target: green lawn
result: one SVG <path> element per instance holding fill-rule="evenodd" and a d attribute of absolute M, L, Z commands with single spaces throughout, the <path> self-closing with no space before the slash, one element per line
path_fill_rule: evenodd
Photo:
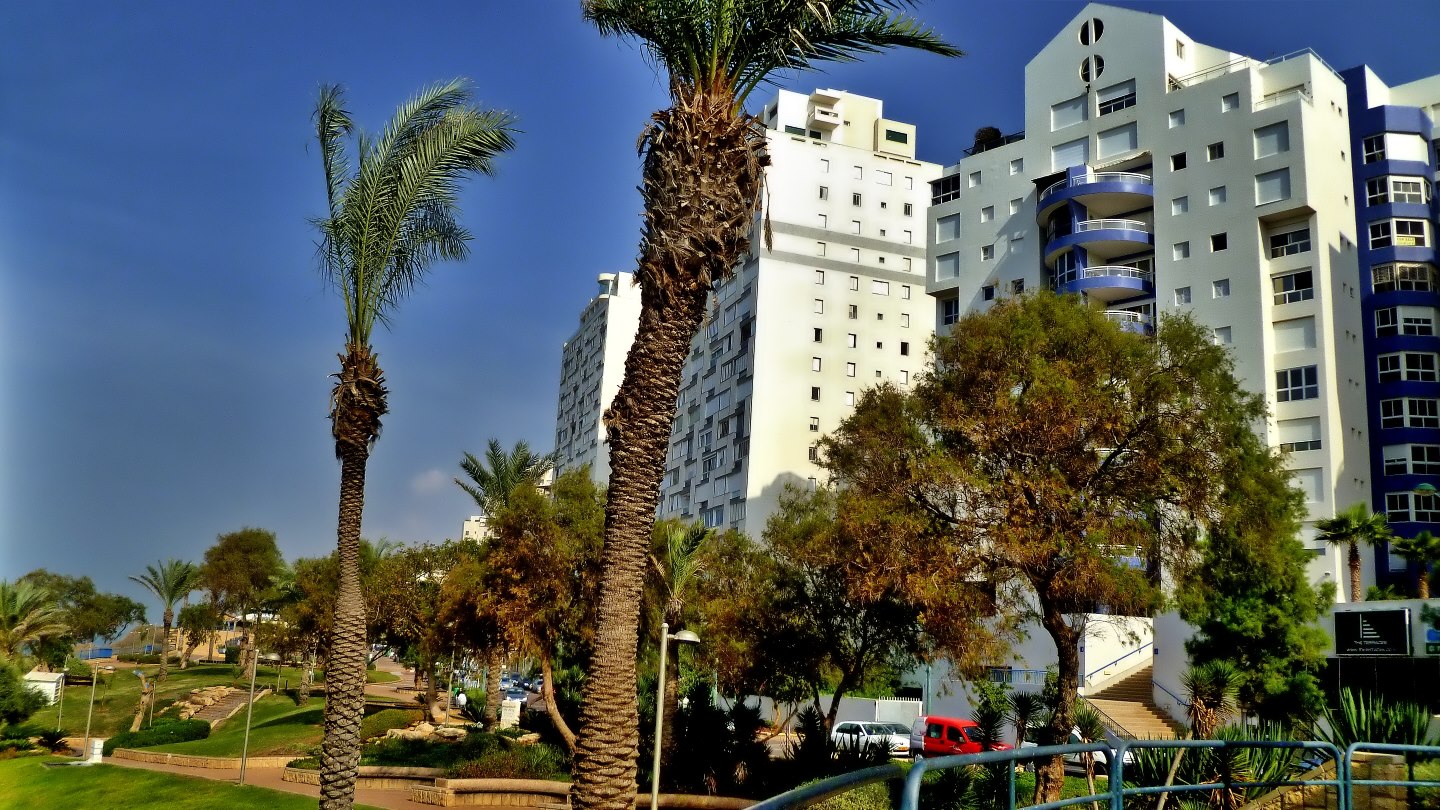
<path fill-rule="evenodd" d="M 140 699 L 140 679 L 132 674 L 134 669 L 142 669 L 150 679 L 159 668 L 155 665 L 116 664 L 116 672 L 104 675 L 95 689 L 94 709 L 91 736 L 107 737 L 129 729 Z M 182 671 L 172 665 L 166 681 L 159 689 L 155 713 L 160 716 L 176 700 L 186 697 L 192 689 L 218 685 L 248 687 L 248 681 L 242 683 L 235 675 L 235 666 L 226 664 L 193 665 Z M 63 698 L 63 727 L 70 736 L 81 736 L 85 730 L 87 710 L 91 699 L 91 685 L 66 686 Z M 58 706 L 48 706 L 35 714 L 29 722 L 42 728 L 56 728 Z M 257 689 L 275 684 L 277 671 L 271 667 L 261 667 L 257 672 Z M 292 687 L 298 680 L 298 669 L 287 667 L 280 671 L 281 680 L 287 679 Z M 318 693 L 323 694 L 323 683 L 316 688 Z"/>
<path fill-rule="evenodd" d="M 379 670 L 367 670 L 367 683 L 372 683 L 379 684 L 396 682 L 400 680 L 399 676 L 390 672 Z"/>
<path fill-rule="evenodd" d="M 307 706 L 297 706 L 289 697 L 272 695 L 255 702 L 250 732 L 249 755 L 256 756 L 289 754 L 304 755 L 311 747 L 319 744 L 323 736 L 323 699 L 316 695 Z M 153 747 L 146 750 L 209 756 L 236 757 L 241 755 L 245 726 L 245 713 L 244 709 L 215 729 L 209 738 Z"/>
<path fill-rule="evenodd" d="M 210 810 L 214 808 L 263 808 L 267 810 L 313 810 L 317 800 L 308 796 L 167 773 L 105 765 L 81 767 L 45 768 L 44 762 L 62 761 L 53 757 L 24 757 L 0 762 L 0 808 L 77 807 L 163 807 L 167 810 Z"/>

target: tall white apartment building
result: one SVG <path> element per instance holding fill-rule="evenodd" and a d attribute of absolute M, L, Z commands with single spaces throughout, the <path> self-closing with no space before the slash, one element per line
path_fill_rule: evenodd
<path fill-rule="evenodd" d="M 640 288 L 633 283 L 633 273 L 619 272 L 598 275 L 599 292 L 582 311 L 578 331 L 564 344 L 555 436 L 555 474 L 589 464 L 594 481 L 602 485 L 608 482 L 609 460 L 602 417 L 618 389 L 623 376 L 624 363 L 638 327 L 640 307 Z"/>
<path fill-rule="evenodd" d="M 782 90 L 762 110 L 770 158 L 762 217 L 768 215 L 774 243 L 766 247 L 758 217 L 750 255 L 733 277 L 713 292 L 710 312 L 687 361 L 662 491 L 660 514 L 742 529 L 758 538 L 785 485 L 811 486 L 824 475 L 815 464 L 817 439 L 836 428 L 849 413 L 862 390 L 885 380 L 906 386 L 923 366 L 933 321 L 931 301 L 925 297 L 925 210 L 938 165 L 915 160 L 916 127 L 884 118 L 882 101 L 833 90 L 819 90 L 808 95 Z"/>
<path fill-rule="evenodd" d="M 1161 16 L 1091 3 L 1059 32 L 1026 67 L 1023 133 L 981 141 L 936 181 L 928 218 L 929 292 L 936 300 L 936 327 L 945 329 L 964 311 L 985 308 L 998 298 L 1041 286 L 1084 295 L 1129 329 L 1150 332 L 1157 314 L 1185 310 L 1213 330 L 1215 340 L 1232 348 L 1242 382 L 1265 396 L 1272 416 L 1262 428 L 1269 442 L 1286 450 L 1313 521 L 1369 498 L 1371 477 L 1361 296 L 1352 165 L 1361 159 L 1350 143 L 1347 81 L 1309 51 L 1262 62 L 1194 41 Z M 1313 578 L 1342 582 L 1343 561 L 1336 552 L 1311 540 Z"/>

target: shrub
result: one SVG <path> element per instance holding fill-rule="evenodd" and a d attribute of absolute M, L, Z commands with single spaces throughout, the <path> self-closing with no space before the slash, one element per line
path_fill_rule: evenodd
<path fill-rule="evenodd" d="M 319 770 L 320 765 L 318 757 L 307 757 L 295 759 L 289 762 L 286 767 L 305 770 Z"/>
<path fill-rule="evenodd" d="M 157 664 L 161 661 L 159 654 L 122 654 L 115 657 L 120 662 L 126 663 L 147 664 Z"/>
<path fill-rule="evenodd" d="M 466 761 L 452 767 L 448 773 L 453 778 L 499 778 L 536 779 L 569 781 L 568 759 L 559 748 L 545 744 L 514 746 L 493 752 L 479 758 Z"/>
<path fill-rule="evenodd" d="M 45 704 L 45 699 L 41 694 L 25 684 L 18 667 L 0 657 L 0 722 L 13 725 L 25 721 Z"/>
<path fill-rule="evenodd" d="M 421 719 L 422 713 L 416 710 L 398 709 L 385 709 L 363 718 L 361 728 L 361 741 L 384 736 L 388 730 L 408 727 Z"/>
<path fill-rule="evenodd" d="M 891 806 L 890 791 L 884 783 L 872 783 L 848 790 L 812 806 L 818 810 L 890 810 Z"/>
<path fill-rule="evenodd" d="M 0 729 L 0 740 L 8 741 L 15 740 L 22 740 L 31 737 L 39 736 L 45 730 L 41 727 L 33 724 L 12 724 Z"/>
<path fill-rule="evenodd" d="M 66 734 L 63 730 L 55 729 L 48 729 L 41 732 L 38 736 L 40 744 L 47 749 L 53 752 L 65 752 L 69 750 L 69 746 L 63 741 Z"/>
<path fill-rule="evenodd" d="M 136 732 L 122 732 L 106 740 L 103 751 L 108 757 L 116 748 L 138 748 L 203 739 L 210 735 L 211 728 L 208 722 L 196 719 L 182 720 L 166 718 L 162 721 L 157 721 L 153 727 Z"/>

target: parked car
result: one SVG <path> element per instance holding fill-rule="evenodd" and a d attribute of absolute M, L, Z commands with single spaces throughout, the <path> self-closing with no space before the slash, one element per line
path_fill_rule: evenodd
<path fill-rule="evenodd" d="M 512 687 L 505 692 L 504 698 L 507 700 L 513 700 L 520 701 L 523 703 L 527 701 L 528 695 L 526 691 L 517 687 Z"/>
<path fill-rule="evenodd" d="M 838 722 L 831 733 L 831 738 L 837 749 L 852 750 L 864 750 L 874 747 L 883 747 L 894 757 L 908 757 L 910 750 L 909 729 L 902 725 L 890 723 L 857 721 Z"/>
<path fill-rule="evenodd" d="M 1095 765 L 1094 769 L 1097 774 L 1103 774 L 1108 772 L 1108 761 L 1117 755 L 1113 740 L 1105 740 L 1111 747 L 1109 760 L 1102 751 L 1094 751 L 1087 753 Z M 1083 770 L 1085 753 L 1076 753 L 1063 756 L 1066 765 Z M 1078 728 L 1072 730 L 1070 737 L 1066 740 L 1066 744 L 1078 744 L 1082 741 Z M 1124 764 L 1129 765 L 1134 762 L 1134 754 L 1133 750 L 1126 750 L 1124 757 Z M 1038 744 L 1028 740 L 1022 745 L 1022 749 L 1035 748 Z"/>
<path fill-rule="evenodd" d="M 978 725 L 972 720 L 939 716 L 921 716 L 916 719 L 910 731 L 909 746 L 911 755 L 915 758 L 980 753 L 983 745 L 975 737 Z M 1003 743 L 995 743 L 982 749 L 997 751 L 1010 750 L 1013 746 Z"/>

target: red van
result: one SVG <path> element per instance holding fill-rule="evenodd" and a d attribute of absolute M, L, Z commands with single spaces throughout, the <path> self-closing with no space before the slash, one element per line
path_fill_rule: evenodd
<path fill-rule="evenodd" d="M 920 716 L 913 723 L 910 738 L 910 752 L 913 757 L 929 757 L 981 753 L 982 745 L 976 738 L 977 725 L 973 720 L 935 716 Z M 996 743 L 983 750 L 1010 750 L 1013 746 L 1003 743 Z"/>

